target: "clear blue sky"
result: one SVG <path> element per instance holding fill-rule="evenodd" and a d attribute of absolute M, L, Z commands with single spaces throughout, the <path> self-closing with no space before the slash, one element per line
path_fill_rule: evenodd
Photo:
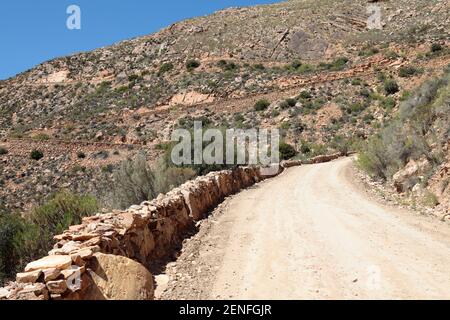
<path fill-rule="evenodd" d="M 208 14 L 217 10 L 233 6 L 244 6 L 280 2 L 275 0 L 124 0 L 0 0 L 0 79 L 5 79 L 30 68 L 44 61 L 57 57 L 71 54 L 77 52 L 90 50 L 112 44 L 118 41 L 152 33 L 175 22 L 188 18 Z M 67 7 L 73 4 L 78 5 L 81 9 L 81 30 L 69 30 L 66 26 L 66 21 L 69 16 L 66 12 Z"/>

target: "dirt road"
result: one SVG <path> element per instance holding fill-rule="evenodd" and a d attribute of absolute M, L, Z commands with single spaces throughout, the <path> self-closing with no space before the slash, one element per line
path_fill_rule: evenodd
<path fill-rule="evenodd" d="M 264 182 L 227 200 L 202 227 L 198 235 L 187 242 L 179 259 L 167 267 L 167 275 L 157 276 L 158 282 L 164 282 L 157 290 L 161 299 L 375 299 L 450 298 L 450 229 L 448 225 L 431 218 L 380 204 L 366 194 L 361 186 L 352 181 L 352 159 L 343 159 L 334 162 L 291 168 L 278 177 Z"/>

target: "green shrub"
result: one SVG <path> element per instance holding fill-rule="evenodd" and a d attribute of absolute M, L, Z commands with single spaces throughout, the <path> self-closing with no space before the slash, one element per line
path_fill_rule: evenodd
<path fill-rule="evenodd" d="M 77 153 L 77 158 L 82 159 L 86 158 L 86 157 L 85 153 L 80 151 L 80 152 Z"/>
<path fill-rule="evenodd" d="M 385 109 L 389 111 L 390 110 L 391 110 L 395 107 L 396 103 L 395 99 L 391 97 L 386 97 L 388 98 L 383 99 L 382 103 L 381 101 L 381 106 Z"/>
<path fill-rule="evenodd" d="M 355 85 L 360 85 L 362 84 L 362 80 L 360 78 L 356 78 L 352 80 L 351 83 L 352 85 L 357 86 Z"/>
<path fill-rule="evenodd" d="M 172 70 L 174 67 L 172 63 L 163 63 L 160 67 L 158 72 L 158 76 L 160 76 Z"/>
<path fill-rule="evenodd" d="M 410 77 L 415 75 L 421 73 L 421 71 L 415 67 L 411 66 L 404 66 L 406 67 L 401 67 L 399 70 L 399 76 L 402 77 Z"/>
<path fill-rule="evenodd" d="M 267 109 L 270 105 L 270 102 L 268 100 L 264 99 L 257 101 L 254 106 L 255 111 L 263 111 Z"/>
<path fill-rule="evenodd" d="M 314 71 L 314 67 L 312 65 L 308 64 L 302 64 L 298 69 L 297 67 L 297 71 L 302 74 L 310 73 L 310 72 Z"/>
<path fill-rule="evenodd" d="M 229 62 L 225 60 L 221 60 L 216 64 L 224 71 L 235 71 L 239 69 L 239 66 L 234 62 Z"/>
<path fill-rule="evenodd" d="M 128 77 L 129 82 L 136 82 L 142 78 L 138 75 L 134 74 L 129 76 Z"/>
<path fill-rule="evenodd" d="M 49 135 L 42 133 L 40 133 L 38 134 L 34 136 L 33 135 L 33 140 L 40 141 L 46 141 L 50 139 Z"/>
<path fill-rule="evenodd" d="M 411 92 L 406 90 L 404 92 L 403 90 L 401 97 L 400 96 L 400 101 L 404 101 L 408 99 L 411 95 Z"/>
<path fill-rule="evenodd" d="M 297 154 L 297 153 L 294 147 L 291 145 L 287 143 L 283 142 L 281 142 L 279 146 L 280 159 L 283 160 L 287 160 L 292 158 L 296 156 Z"/>
<path fill-rule="evenodd" d="M 430 51 L 433 53 L 435 53 L 443 50 L 443 46 L 441 44 L 437 43 L 433 43 L 431 46 Z"/>
<path fill-rule="evenodd" d="M 129 87 L 127 86 L 121 86 L 115 89 L 115 91 L 116 93 L 121 94 L 122 94 L 128 91 L 129 89 Z"/>
<path fill-rule="evenodd" d="M 399 57 L 399 55 L 394 51 L 390 50 L 386 52 L 385 53 L 385 57 L 389 59 L 395 59 Z"/>
<path fill-rule="evenodd" d="M 94 214 L 98 209 L 98 205 L 96 200 L 93 196 L 76 195 L 66 191 L 63 191 L 56 194 L 52 197 L 44 204 L 33 209 L 27 215 L 23 217 L 16 213 L 7 212 L 6 210 L 0 210 L 0 284 L 6 280 L 14 277 L 15 273 L 23 269 L 25 263 L 36 259 L 45 255 L 53 246 L 53 236 L 61 233 L 71 225 L 80 224 L 82 217 Z"/>
<path fill-rule="evenodd" d="M 8 154 L 8 150 L 6 148 L 2 147 L 0 147 L 0 155 L 4 155 Z"/>
<path fill-rule="evenodd" d="M 192 168 L 184 167 L 176 167 L 170 166 L 163 158 L 158 160 L 155 169 L 154 168 L 155 174 L 155 186 L 157 193 L 166 193 L 174 188 L 178 187 L 185 182 L 194 178 L 197 174 Z"/>
<path fill-rule="evenodd" d="M 312 97 L 311 93 L 310 92 L 305 90 L 306 91 L 302 91 L 299 96 L 299 98 L 307 100 L 307 99 L 311 99 Z"/>
<path fill-rule="evenodd" d="M 371 92 L 370 90 L 366 88 L 362 88 L 359 93 L 362 96 L 366 98 L 371 98 Z"/>
<path fill-rule="evenodd" d="M 296 106 L 297 100 L 290 98 L 287 99 L 281 102 L 280 103 L 279 105 L 281 109 L 285 109 Z"/>
<path fill-rule="evenodd" d="M 30 154 L 30 158 L 37 161 L 43 158 L 44 156 L 43 152 L 39 150 L 34 149 Z"/>
<path fill-rule="evenodd" d="M 347 112 L 351 114 L 358 114 L 360 113 L 368 107 L 369 106 L 365 103 L 361 102 L 351 104 L 347 109 Z"/>
<path fill-rule="evenodd" d="M 262 71 L 265 70 L 265 66 L 263 64 L 259 63 L 254 65 L 253 64 L 253 69 Z"/>
<path fill-rule="evenodd" d="M 196 176 L 198 173 L 189 167 L 177 167 L 172 164 L 170 160 L 171 150 L 171 145 L 165 145 L 165 156 L 157 160 L 156 167 L 153 168 L 148 164 L 145 153 L 138 154 L 135 158 L 126 160 L 122 162 L 118 170 L 114 172 L 114 183 L 111 198 L 111 205 L 116 208 L 123 209 L 135 204 L 139 204 L 147 200 L 151 200 L 161 193 L 165 193 Z"/>
<path fill-rule="evenodd" d="M 427 190 L 426 190 L 423 196 L 422 203 L 426 206 L 434 208 L 435 207 L 439 204 L 439 201 L 436 195 L 433 193 Z"/>
<path fill-rule="evenodd" d="M 323 155 L 327 153 L 327 148 L 325 145 L 321 144 L 312 143 L 302 139 L 300 145 L 300 151 L 303 159 L 304 158 L 305 159 L 313 157 L 320 155 Z"/>
<path fill-rule="evenodd" d="M 322 63 L 321 66 L 322 68 L 333 71 L 338 71 L 343 70 L 349 61 L 349 59 L 345 57 L 340 57 L 336 59 L 331 63 Z"/>
<path fill-rule="evenodd" d="M 141 203 L 144 201 L 152 199 L 157 196 L 154 179 L 155 181 L 154 173 L 151 169 L 147 161 L 145 154 L 141 153 L 133 159 L 128 159 L 122 162 L 118 170 L 114 172 L 114 180 L 115 182 L 113 190 L 114 195 L 114 207 L 124 209 L 132 205 Z"/>
<path fill-rule="evenodd" d="M 200 66 L 200 62 L 197 60 L 193 59 L 186 61 L 186 66 L 187 70 L 191 71 L 199 67 Z"/>
<path fill-rule="evenodd" d="M 289 104 L 285 101 L 281 101 L 279 104 L 279 107 L 284 110 L 285 109 L 289 108 Z"/>
<path fill-rule="evenodd" d="M 20 215 L 13 214 L 4 210 L 0 210 L 0 286 L 4 285 L 6 280 L 13 279 L 16 273 L 20 270 L 21 264 L 23 240 L 21 234 L 23 231 L 23 227 L 24 221 Z"/>
<path fill-rule="evenodd" d="M 290 127 L 290 123 L 287 121 L 283 122 L 282 122 L 280 126 L 280 129 L 283 130 L 288 130 Z"/>
<path fill-rule="evenodd" d="M 396 81 L 392 79 L 388 79 L 390 80 L 386 80 L 384 84 L 384 88 L 385 92 L 387 95 L 391 95 L 396 93 L 399 91 L 399 87 Z"/>
<path fill-rule="evenodd" d="M 238 122 L 242 122 L 245 121 L 245 117 L 240 113 L 236 113 L 234 116 L 234 121 Z"/>
<path fill-rule="evenodd" d="M 379 49 L 375 47 L 372 47 L 368 48 L 359 52 L 358 55 L 361 56 L 371 56 L 375 54 L 379 53 Z"/>
<path fill-rule="evenodd" d="M 49 199 L 46 203 L 33 209 L 28 219 L 34 226 L 39 226 L 41 247 L 43 250 L 47 250 L 48 246 L 52 241 L 53 235 L 61 233 L 71 225 L 79 224 L 82 218 L 94 214 L 99 208 L 97 201 L 93 196 L 85 195 L 77 195 L 67 191 L 61 191 Z"/>
<path fill-rule="evenodd" d="M 335 135 L 332 140 L 330 146 L 335 150 L 340 152 L 344 155 L 347 155 L 349 152 L 352 146 L 352 141 L 349 139 L 341 135 Z"/>
<path fill-rule="evenodd" d="M 284 101 L 287 103 L 289 107 L 294 107 L 296 105 L 297 101 L 298 100 L 291 98 L 289 98 Z"/>
<path fill-rule="evenodd" d="M 298 71 L 298 69 L 302 66 L 302 62 L 298 60 L 295 60 L 293 61 L 289 64 L 285 66 L 285 70 L 286 69 L 290 71 Z"/>

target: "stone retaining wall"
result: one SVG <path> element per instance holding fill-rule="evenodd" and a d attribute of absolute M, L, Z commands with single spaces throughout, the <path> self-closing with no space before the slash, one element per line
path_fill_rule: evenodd
<path fill-rule="evenodd" d="M 54 237 L 56 243 L 48 256 L 28 264 L 23 273 L 17 274 L 16 281 L 10 283 L 4 288 L 0 288 L 0 299 L 20 300 L 24 299 L 29 300 L 83 299 L 95 297 L 117 298 L 118 297 L 102 291 L 95 279 L 100 277 L 92 270 L 103 270 L 99 264 L 104 260 L 108 260 L 108 266 L 113 265 L 114 256 L 118 257 L 127 258 L 139 263 L 148 269 L 154 264 L 168 258 L 175 248 L 179 247 L 187 234 L 195 229 L 195 223 L 206 217 L 209 212 L 227 197 L 268 178 L 261 175 L 259 168 L 249 167 L 241 167 L 236 169 L 210 173 L 188 182 L 164 195 L 160 195 L 157 199 L 133 206 L 125 211 L 115 211 L 84 218 L 81 224 L 72 226 L 62 234 Z M 278 174 L 286 168 L 301 165 L 301 161 L 284 161 L 280 167 Z M 335 159 L 336 155 L 315 158 L 313 163 L 329 161 Z M 150 292 L 142 296 L 148 299 L 153 293 L 153 287 Z M 112 257 L 105 258 L 105 254 Z"/>

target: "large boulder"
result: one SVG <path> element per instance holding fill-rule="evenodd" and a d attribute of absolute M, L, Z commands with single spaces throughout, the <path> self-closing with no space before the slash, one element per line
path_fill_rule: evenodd
<path fill-rule="evenodd" d="M 420 180 L 419 176 L 429 169 L 430 165 L 429 161 L 425 158 L 422 158 L 418 160 L 410 160 L 405 167 L 401 169 L 393 175 L 392 181 L 398 193 L 400 193 L 408 191 L 411 188 Z"/>
<path fill-rule="evenodd" d="M 153 278 L 150 272 L 141 264 L 125 257 L 98 253 L 96 253 L 89 263 L 86 274 L 89 278 L 89 284 L 84 288 L 76 296 L 70 298 L 85 300 L 152 300 L 154 296 Z"/>

